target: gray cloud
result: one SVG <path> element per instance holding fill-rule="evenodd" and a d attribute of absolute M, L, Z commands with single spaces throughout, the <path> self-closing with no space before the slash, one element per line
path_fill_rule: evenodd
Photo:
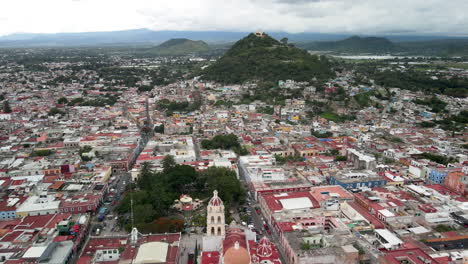
<path fill-rule="evenodd" d="M 222 30 L 251 31 L 259 29 L 270 31 L 335 33 L 366 34 L 427 34 L 468 35 L 468 0 L 228 0 L 224 1 L 214 0 L 80 0 L 3 0 L 0 16 L 7 19 L 0 24 L 0 34 L 16 32 L 44 32 L 117 30 L 135 28 L 148 28 L 156 30 Z"/>

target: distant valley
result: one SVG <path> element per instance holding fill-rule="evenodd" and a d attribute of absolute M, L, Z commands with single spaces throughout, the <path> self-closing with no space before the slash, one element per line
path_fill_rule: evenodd
<path fill-rule="evenodd" d="M 46 34 L 34 34 L 26 33 L 9 35 L 0 37 L 0 48 L 20 48 L 43 47 L 47 48 L 70 47 L 116 47 L 124 49 L 130 47 L 140 53 L 161 56 L 173 55 L 175 56 L 211 52 L 216 55 L 220 55 L 236 42 L 249 33 L 243 32 L 215 31 L 156 31 L 145 29 L 137 29 L 121 31 L 70 33 Z M 360 54 L 380 54 L 427 56 L 462 56 L 468 56 L 468 38 L 444 36 L 422 36 L 400 35 L 372 36 L 351 36 L 343 34 L 300 33 L 268 32 L 269 36 L 278 40 L 286 39 L 297 47 L 308 50 L 323 53 L 355 55 Z"/>

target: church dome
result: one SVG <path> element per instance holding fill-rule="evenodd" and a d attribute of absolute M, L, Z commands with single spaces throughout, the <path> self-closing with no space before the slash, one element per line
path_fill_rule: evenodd
<path fill-rule="evenodd" d="M 266 237 L 263 237 L 259 242 L 259 244 L 256 251 L 257 255 L 261 257 L 267 257 L 271 256 L 273 252 L 270 240 Z"/>
<path fill-rule="evenodd" d="M 222 200 L 218 196 L 218 192 L 215 190 L 213 193 L 213 197 L 210 199 L 209 204 L 209 205 L 214 206 L 219 206 L 223 205 L 223 204 Z"/>
<path fill-rule="evenodd" d="M 236 228 L 230 228 L 226 231 L 226 235 L 222 246 L 223 250 L 223 254 L 224 264 L 251 264 L 251 258 L 247 248 L 247 243 L 244 231 L 240 229 Z"/>
<path fill-rule="evenodd" d="M 250 262 L 250 255 L 247 250 L 247 249 L 241 246 L 240 247 L 238 242 L 236 242 L 236 244 L 232 247 L 226 250 L 223 257 L 224 259 L 224 263 L 227 264 L 249 264 Z"/>

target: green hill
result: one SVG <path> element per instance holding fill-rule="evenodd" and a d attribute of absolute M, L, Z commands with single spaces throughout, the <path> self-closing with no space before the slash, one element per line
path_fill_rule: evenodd
<path fill-rule="evenodd" d="M 324 57 L 320 57 L 315 55 L 311 55 L 306 51 L 297 48 L 290 45 L 281 43 L 267 35 L 257 36 L 252 33 L 237 42 L 220 58 L 216 62 L 205 69 L 201 74 L 203 79 L 207 80 L 211 80 L 223 83 L 230 83 L 237 84 L 255 80 L 276 82 L 280 80 L 292 79 L 298 81 L 308 81 L 314 78 L 323 79 L 333 76 L 329 61 Z"/>
<path fill-rule="evenodd" d="M 155 47 L 148 50 L 148 52 L 155 55 L 166 56 L 175 55 L 173 56 L 181 55 L 185 55 L 195 53 L 200 53 L 205 52 L 210 50 L 208 44 L 202 41 L 195 41 L 183 38 L 179 38 L 177 39 L 171 39 Z"/>
<path fill-rule="evenodd" d="M 399 48 L 389 40 L 385 38 L 375 37 L 368 37 L 362 38 L 358 36 L 354 36 L 340 41 L 316 42 L 299 45 L 302 47 L 309 50 L 331 51 L 335 52 L 344 53 L 386 53 L 395 51 Z"/>
<path fill-rule="evenodd" d="M 423 41 L 401 42 L 392 42 L 386 38 L 376 37 L 362 37 L 354 36 L 352 37 L 338 41 L 315 42 L 307 43 L 299 43 L 298 46 L 307 50 L 320 51 L 324 51 L 342 54 L 388 54 L 388 53 L 404 55 L 446 56 L 468 56 L 468 40 L 464 39 L 453 39 L 433 40 Z"/>
<path fill-rule="evenodd" d="M 424 55 L 449 56 L 468 56 L 468 39 L 444 39 L 442 40 L 423 41 L 413 42 L 404 42 L 398 43 L 402 50 L 406 51 L 407 53 L 419 55 Z"/>

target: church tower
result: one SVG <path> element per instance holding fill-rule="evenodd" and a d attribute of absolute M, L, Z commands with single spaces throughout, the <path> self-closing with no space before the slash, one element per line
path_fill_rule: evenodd
<path fill-rule="evenodd" d="M 224 205 L 222 201 L 218 196 L 218 192 L 216 190 L 213 192 L 213 196 L 209 201 L 207 209 L 207 236 L 225 236 L 225 222 Z"/>

